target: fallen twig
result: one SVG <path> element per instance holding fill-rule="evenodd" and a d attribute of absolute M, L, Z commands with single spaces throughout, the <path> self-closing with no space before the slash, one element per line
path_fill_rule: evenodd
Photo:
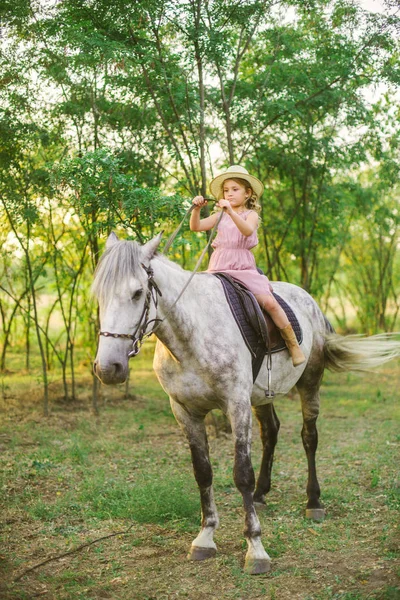
<path fill-rule="evenodd" d="M 14 583 L 21 579 L 27 574 L 50 562 L 55 561 L 79 551 L 86 547 L 90 546 L 100 541 L 120 535 L 124 535 L 128 533 L 133 528 L 133 524 L 126 530 L 117 532 L 104 536 L 83 544 L 75 548 L 57 556 L 51 557 L 24 571 L 24 572 L 14 579 Z"/>

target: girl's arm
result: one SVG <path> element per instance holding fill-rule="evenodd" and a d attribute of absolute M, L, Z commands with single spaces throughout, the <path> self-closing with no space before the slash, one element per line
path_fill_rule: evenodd
<path fill-rule="evenodd" d="M 192 231 L 205 231 L 209 230 L 213 228 L 216 222 L 218 217 L 218 213 L 215 213 L 203 219 L 200 219 L 200 213 L 201 207 L 206 205 L 207 201 L 201 196 L 198 196 L 193 199 L 193 203 L 196 207 L 192 211 L 189 224 Z"/>
<path fill-rule="evenodd" d="M 223 199 L 218 202 L 217 206 L 219 206 L 225 210 L 229 215 L 232 219 L 239 230 L 243 235 L 247 237 L 251 235 L 257 228 L 259 219 L 258 215 L 255 211 L 251 211 L 246 220 L 245 220 L 237 213 L 231 208 L 229 201 Z"/>

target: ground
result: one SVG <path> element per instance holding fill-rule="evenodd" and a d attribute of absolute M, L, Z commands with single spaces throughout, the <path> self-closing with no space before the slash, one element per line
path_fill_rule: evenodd
<path fill-rule="evenodd" d="M 0 596 L 1 600 L 41 598 L 52 599 L 186 599 L 348 600 L 400 598 L 399 583 L 398 474 L 400 438 L 399 423 L 400 375 L 397 361 L 373 374 L 327 374 L 324 381 L 319 429 L 318 471 L 327 516 L 323 524 L 305 520 L 306 461 L 300 438 L 301 422 L 298 397 L 295 392 L 275 404 L 281 427 L 273 473 L 273 487 L 265 509 L 260 515 L 265 548 L 272 558 L 272 570 L 268 575 L 250 576 L 243 573 L 245 550 L 241 499 L 232 482 L 233 447 L 229 433 L 222 431 L 222 419 L 217 413 L 208 426 L 216 492 L 221 524 L 216 536 L 217 558 L 199 563 L 187 562 L 186 555 L 199 527 L 199 499 L 192 472 L 187 445 L 172 416 L 167 400 L 152 374 L 150 360 L 146 356 L 133 366 L 133 395 L 125 400 L 121 389 L 104 389 L 98 417 L 92 414 L 89 399 L 90 379 L 82 377 L 78 401 L 68 402 L 56 398 L 59 389 L 54 385 L 50 417 L 41 416 L 39 386 L 13 393 L 11 382 L 4 387 L 0 416 L 1 482 L 2 506 L 0 564 Z M 254 424 L 253 463 L 257 470 L 260 463 L 260 441 Z M 72 550 L 77 550 L 22 575 L 28 568 Z M 81 545 L 117 532 L 121 533 L 80 549 Z"/>

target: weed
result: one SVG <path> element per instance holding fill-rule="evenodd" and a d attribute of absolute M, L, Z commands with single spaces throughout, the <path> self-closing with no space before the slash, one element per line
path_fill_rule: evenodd
<path fill-rule="evenodd" d="M 371 480 L 370 487 L 372 488 L 376 488 L 378 485 L 380 480 L 380 476 L 378 472 L 374 469 L 372 469 L 371 472 Z"/>

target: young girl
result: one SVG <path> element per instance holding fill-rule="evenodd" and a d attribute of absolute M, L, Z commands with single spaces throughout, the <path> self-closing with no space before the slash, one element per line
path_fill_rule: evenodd
<path fill-rule="evenodd" d="M 246 169 L 237 165 L 228 168 L 225 172 L 213 179 L 210 185 L 211 193 L 219 200 L 216 206 L 222 209 L 224 213 L 218 226 L 218 233 L 212 244 L 214 249 L 207 272 L 224 272 L 241 281 L 255 296 L 260 305 L 270 316 L 279 329 L 291 355 L 294 367 L 301 364 L 305 361 L 304 354 L 298 344 L 297 339 L 285 313 L 272 294 L 272 288 L 267 277 L 257 271 L 254 257 L 250 250 L 257 245 L 258 209 L 259 211 L 258 199 L 263 192 L 264 186 L 258 179 L 250 175 Z M 204 219 L 200 219 L 200 208 L 208 203 L 202 196 L 197 196 L 192 200 L 195 207 L 191 214 L 190 227 L 191 231 L 206 231 L 212 229 L 219 217 L 220 212 L 215 213 Z"/>

